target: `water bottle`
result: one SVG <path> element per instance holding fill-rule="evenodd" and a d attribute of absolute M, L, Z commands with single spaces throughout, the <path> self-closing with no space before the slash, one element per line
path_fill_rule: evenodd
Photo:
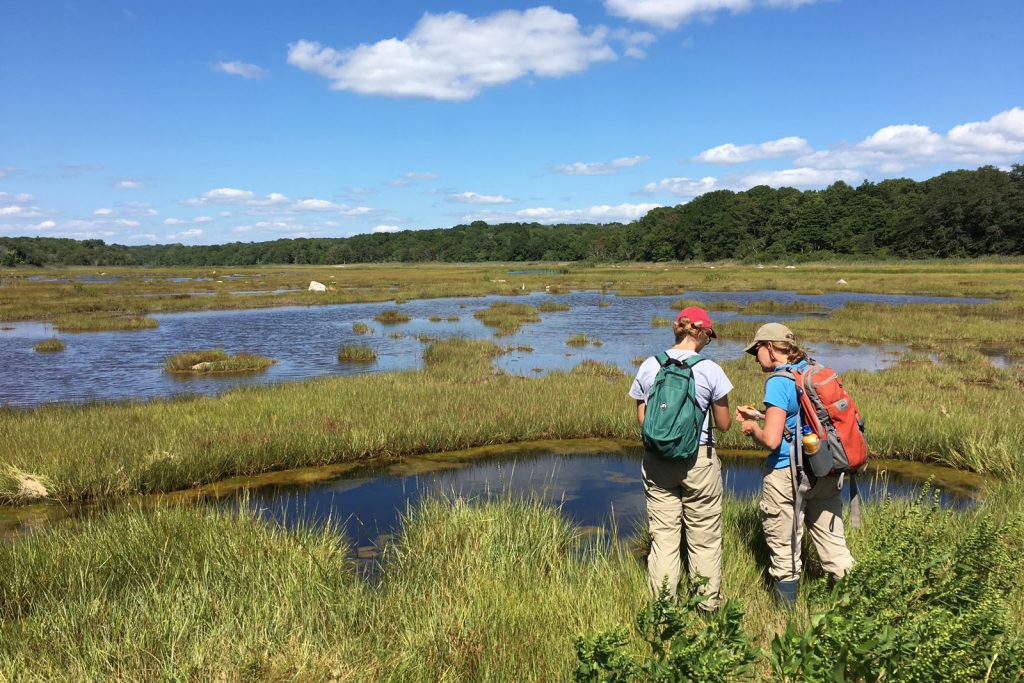
<path fill-rule="evenodd" d="M 813 455 L 819 450 L 820 444 L 819 438 L 810 425 L 804 425 L 802 429 L 802 442 L 803 452 L 808 455 Z"/>

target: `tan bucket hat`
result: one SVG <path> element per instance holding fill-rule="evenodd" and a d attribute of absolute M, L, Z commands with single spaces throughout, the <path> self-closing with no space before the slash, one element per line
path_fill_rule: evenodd
<path fill-rule="evenodd" d="M 796 340 L 792 331 L 786 326 L 780 323 L 767 323 L 759 328 L 755 334 L 753 341 L 747 345 L 744 351 L 749 354 L 756 355 L 756 348 L 759 343 L 764 342 L 787 342 L 795 344 Z"/>

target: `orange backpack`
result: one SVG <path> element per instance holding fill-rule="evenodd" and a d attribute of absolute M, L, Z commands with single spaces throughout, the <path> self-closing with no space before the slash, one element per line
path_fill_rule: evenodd
<path fill-rule="evenodd" d="M 804 371 L 778 371 L 772 376 L 783 376 L 794 380 L 800 408 L 796 434 L 786 435 L 795 440 L 798 465 L 817 478 L 833 474 L 848 475 L 851 486 L 851 509 L 854 527 L 859 526 L 859 495 L 855 476 L 867 463 L 868 449 L 864 431 L 864 421 L 855 403 L 843 386 L 840 376 L 832 369 L 811 360 Z M 820 447 L 813 455 L 803 451 L 801 429 L 803 425 L 808 425 L 820 441 Z M 844 477 L 840 476 L 840 487 Z"/>

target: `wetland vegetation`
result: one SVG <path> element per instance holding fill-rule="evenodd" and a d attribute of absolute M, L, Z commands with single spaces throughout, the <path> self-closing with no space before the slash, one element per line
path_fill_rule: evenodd
<path fill-rule="evenodd" d="M 64 351 L 66 348 L 66 344 L 61 340 L 57 338 L 51 338 L 39 342 L 34 345 L 35 352 L 48 353 Z"/>
<path fill-rule="evenodd" d="M 186 352 L 169 357 L 165 362 L 164 368 L 167 373 L 223 374 L 257 372 L 265 370 L 276 362 L 272 359 L 249 353 L 239 353 L 232 356 L 222 349 Z"/>
<path fill-rule="evenodd" d="M 377 360 L 377 354 L 370 346 L 364 345 L 343 344 L 338 351 L 338 360 L 341 362 L 347 362 L 368 363 Z"/>
<path fill-rule="evenodd" d="M 650 662 L 650 647 L 629 625 L 646 603 L 642 552 L 567 522 L 556 510 L 529 500 L 468 501 L 440 498 L 409 509 L 398 538 L 383 551 L 379 578 L 368 584 L 352 566 L 347 542 L 332 528 L 283 528 L 236 511 L 181 507 L 116 511 L 37 529 L 0 548 L 0 626 L 0 679 L 28 670 L 37 679 L 145 677 L 373 680 L 566 680 L 587 663 L 573 651 L 573 640 L 642 668 Z M 812 561 L 797 613 L 787 616 L 774 605 L 765 586 L 756 502 L 727 501 L 724 586 L 746 614 L 730 627 L 757 651 L 751 677 L 812 682 L 843 656 L 847 680 L 1012 680 L 1020 673 L 1024 594 L 1019 576 L 1024 502 L 1024 367 L 995 367 L 983 353 L 994 347 L 1018 358 L 1024 306 L 1020 261 L 994 261 L 799 265 L 793 270 L 732 264 L 574 265 L 550 272 L 511 276 L 496 266 L 359 267 L 332 270 L 336 288 L 317 303 L 423 297 L 544 290 L 544 285 L 690 297 L 690 292 L 790 289 L 805 293 L 850 291 L 991 297 L 991 304 L 851 304 L 829 311 L 779 307 L 765 295 L 744 306 L 787 321 L 802 341 L 899 342 L 913 349 L 884 372 L 848 371 L 843 380 L 867 417 L 870 447 L 877 454 L 991 475 L 982 503 L 967 510 L 934 510 L 928 499 L 875 501 L 866 506 L 864 528 L 848 535 L 859 569 L 833 593 Z M 355 462 L 530 440 L 637 436 L 628 378 L 618 367 L 591 361 L 535 379 L 505 374 L 492 365 L 508 349 L 483 340 L 445 339 L 426 347 L 423 369 L 232 390 L 217 397 L 3 410 L 0 422 L 0 501 L 16 505 L 27 503 L 26 482 L 52 502 L 69 503 L 185 489 L 227 478 L 309 465 Z M 106 316 L 134 283 L 212 292 L 213 296 L 139 296 L 140 313 L 310 303 L 306 293 L 230 295 L 237 282 L 144 282 L 154 271 L 112 271 L 123 279 L 108 283 L 42 283 L 4 273 L 0 310 L 3 320 L 51 319 L 56 312 Z M 732 403 L 755 403 L 763 393 L 763 378 L 749 359 L 721 363 L 735 385 Z M 324 269 L 287 268 L 244 272 L 245 279 L 267 277 L 267 287 L 304 279 L 330 280 Z M 746 341 L 759 322 L 715 320 L 720 339 Z M 500 307 L 490 316 L 499 332 L 538 313 Z M 735 429 L 718 440 L 723 449 L 748 445 Z M 681 665 L 710 667 L 711 648 L 703 660 L 693 651 Z M 693 296 L 713 314 L 727 307 Z"/>

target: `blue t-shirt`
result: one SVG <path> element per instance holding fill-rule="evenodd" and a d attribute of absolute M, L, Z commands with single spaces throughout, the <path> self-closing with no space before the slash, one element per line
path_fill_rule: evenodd
<path fill-rule="evenodd" d="M 795 382 L 787 377 L 773 376 L 768 379 L 765 386 L 765 393 L 764 402 L 766 407 L 776 407 L 786 410 L 786 427 L 791 434 L 795 434 L 797 429 L 797 419 L 799 408 Z M 770 453 L 767 459 L 768 467 L 774 469 L 788 468 L 790 464 L 790 457 L 792 442 L 783 437 L 778 447 Z M 807 361 L 802 361 L 796 364 L 779 366 L 775 371 L 805 371 L 809 365 Z"/>

